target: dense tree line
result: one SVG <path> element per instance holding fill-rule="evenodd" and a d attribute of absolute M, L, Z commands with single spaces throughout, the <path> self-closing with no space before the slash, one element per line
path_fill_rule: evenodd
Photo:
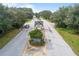
<path fill-rule="evenodd" d="M 58 10 L 53 13 L 51 11 L 45 10 L 38 13 L 37 16 L 39 13 L 39 17 L 40 16 L 51 21 L 51 22 L 55 22 L 58 28 L 59 27 L 66 28 L 75 29 L 73 30 L 77 33 L 79 33 L 79 4 L 75 4 L 77 5 L 71 6 L 64 7 L 64 6 L 59 8 L 59 10 Z"/>
<path fill-rule="evenodd" d="M 44 10 L 42 11 L 38 12 L 40 13 L 35 13 L 36 17 L 39 18 L 41 17 L 47 20 L 49 20 L 51 15 L 52 15 L 52 12 L 49 10 Z"/>
<path fill-rule="evenodd" d="M 34 13 L 34 15 L 38 18 L 40 18 L 40 14 L 38 13 Z"/>
<path fill-rule="evenodd" d="M 55 24 L 59 27 L 66 28 L 75 29 L 73 30 L 77 33 L 79 33 L 79 5 L 73 5 L 75 6 L 62 7 L 57 11 L 53 13 L 50 19 L 52 19 L 50 20 L 57 23 Z"/>
<path fill-rule="evenodd" d="M 39 14 L 42 18 L 49 19 L 50 19 L 50 17 L 52 14 L 52 12 L 48 10 L 44 10 L 44 11 L 39 12 Z"/>
<path fill-rule="evenodd" d="M 0 36 L 2 36 L 9 31 L 14 29 L 19 28 L 27 21 L 29 20 L 27 19 L 32 19 L 33 15 L 32 9 L 30 8 L 21 8 L 11 7 L 7 7 L 1 4 L 0 5 Z"/>

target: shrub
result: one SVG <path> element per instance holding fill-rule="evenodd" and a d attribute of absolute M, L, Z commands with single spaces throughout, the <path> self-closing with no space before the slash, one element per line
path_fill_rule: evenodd
<path fill-rule="evenodd" d="M 29 33 L 31 38 L 31 40 L 29 40 L 29 43 L 34 46 L 44 46 L 45 44 L 45 42 L 43 38 L 43 33 L 40 31 L 42 30 L 36 29 L 34 30 Z"/>
<path fill-rule="evenodd" d="M 29 33 L 31 38 L 34 39 L 32 38 L 37 38 L 42 39 L 43 37 L 43 33 L 40 31 L 42 30 L 36 29 L 34 30 Z"/>
<path fill-rule="evenodd" d="M 20 24 L 18 23 L 16 23 L 12 25 L 14 28 L 20 28 Z"/>

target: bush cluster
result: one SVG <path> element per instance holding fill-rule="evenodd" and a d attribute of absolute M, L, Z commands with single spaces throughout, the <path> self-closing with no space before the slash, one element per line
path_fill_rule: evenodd
<path fill-rule="evenodd" d="M 44 46 L 45 44 L 45 42 L 43 38 L 43 32 L 42 34 L 41 30 L 37 29 L 34 30 L 29 33 L 29 34 L 31 38 L 31 40 L 29 40 L 29 43 L 34 46 Z"/>

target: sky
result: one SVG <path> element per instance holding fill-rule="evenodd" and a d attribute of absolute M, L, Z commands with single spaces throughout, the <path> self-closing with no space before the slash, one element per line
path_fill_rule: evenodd
<path fill-rule="evenodd" d="M 31 8 L 33 9 L 33 12 L 39 12 L 43 10 L 49 10 L 53 12 L 59 9 L 59 7 L 66 6 L 73 6 L 75 4 L 73 3 L 3 3 L 3 5 L 10 7 L 15 7 L 20 8 L 18 7 L 24 8 L 22 7 Z"/>

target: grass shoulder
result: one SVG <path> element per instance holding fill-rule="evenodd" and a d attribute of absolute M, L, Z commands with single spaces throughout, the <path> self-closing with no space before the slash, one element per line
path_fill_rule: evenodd
<path fill-rule="evenodd" d="M 69 29 L 60 28 L 56 28 L 56 29 L 64 39 L 71 47 L 74 52 L 78 55 L 79 55 L 79 36 L 75 34 L 73 30 Z"/>
<path fill-rule="evenodd" d="M 4 47 L 11 39 L 19 33 L 18 29 L 15 29 L 11 31 L 5 34 L 5 35 L 0 38 L 0 49 Z"/>

